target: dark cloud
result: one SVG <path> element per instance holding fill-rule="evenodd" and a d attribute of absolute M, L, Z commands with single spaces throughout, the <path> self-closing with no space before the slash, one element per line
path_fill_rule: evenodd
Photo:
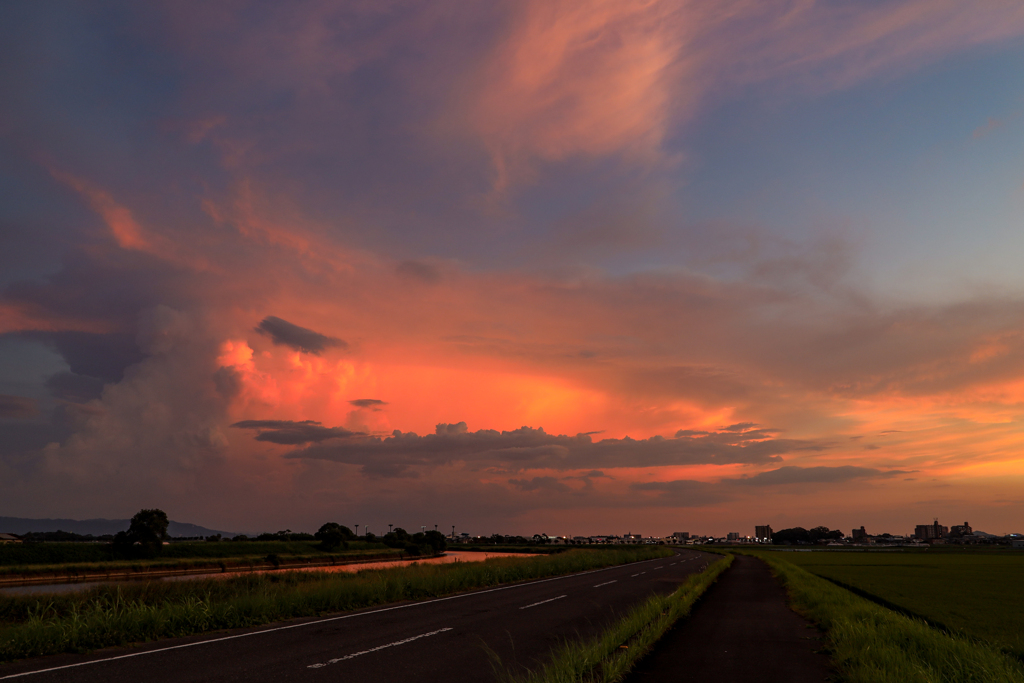
<path fill-rule="evenodd" d="M 133 334 L 123 333 L 100 334 L 75 331 L 31 331 L 19 333 L 19 336 L 38 341 L 52 348 L 64 358 L 72 373 L 104 380 L 108 382 L 117 382 L 122 379 L 125 369 L 142 361 L 146 356 L 140 349 Z"/>
<path fill-rule="evenodd" d="M 522 479 L 510 479 L 509 484 L 522 491 L 527 492 L 540 490 L 563 493 L 571 490 L 570 487 L 553 477 L 546 476 L 532 478 L 528 480 Z"/>
<path fill-rule="evenodd" d="M 309 420 L 300 422 L 273 420 L 246 420 L 231 424 L 235 428 L 259 430 L 255 438 L 258 441 L 287 445 L 301 445 L 309 443 L 319 443 L 327 440 L 365 436 L 363 432 L 353 432 L 340 427 L 325 427 L 319 422 Z"/>
<path fill-rule="evenodd" d="M 69 372 L 60 372 L 49 377 L 46 382 L 46 387 L 54 398 L 75 403 L 84 403 L 99 398 L 106 383 L 103 379 Z"/>
<path fill-rule="evenodd" d="M 637 492 L 650 492 L 658 494 L 655 499 L 659 504 L 670 505 L 676 507 L 697 507 L 716 504 L 726 501 L 731 498 L 723 487 L 717 484 L 691 480 L 674 480 L 676 481 L 635 483 L 630 486 L 631 490 Z"/>
<path fill-rule="evenodd" d="M 275 316 L 267 316 L 260 323 L 254 330 L 263 335 L 270 337 L 274 344 L 285 345 L 302 352 L 318 355 L 328 348 L 336 348 L 347 349 L 349 344 L 338 338 L 329 337 L 309 329 L 298 326 Z"/>
<path fill-rule="evenodd" d="M 39 413 L 37 404 L 34 399 L 25 397 L 0 394 L 0 418 L 24 419 L 33 417 Z"/>
<path fill-rule="evenodd" d="M 819 484 L 838 483 L 858 479 L 878 479 L 910 474 L 912 472 L 900 470 L 881 470 L 874 468 L 851 466 L 819 466 L 811 467 L 785 466 L 777 469 L 768 471 L 749 477 L 725 480 L 732 483 L 756 486 L 768 486 L 790 484 Z"/>
<path fill-rule="evenodd" d="M 406 279 L 413 280 L 428 284 L 435 284 L 441 280 L 441 272 L 437 267 L 421 261 L 409 260 L 399 263 L 396 269 L 396 273 L 400 276 Z"/>
<path fill-rule="evenodd" d="M 736 499 L 748 487 L 764 487 L 793 484 L 833 484 L 856 480 L 881 479 L 905 475 L 911 472 L 899 470 L 889 470 L 852 466 L 817 466 L 813 467 L 785 466 L 749 477 L 727 478 L 714 483 L 692 480 L 635 483 L 630 486 L 632 491 L 657 494 L 655 500 L 659 505 L 684 506 L 695 506 L 709 505 Z"/>
<path fill-rule="evenodd" d="M 387 402 L 377 399 L 358 399 L 349 401 L 350 404 L 358 408 L 369 408 L 375 410 L 379 410 L 378 406 L 387 405 Z"/>
<path fill-rule="evenodd" d="M 824 450 L 824 445 L 804 441 L 770 438 L 763 429 L 744 432 L 715 432 L 700 436 L 685 436 L 674 438 L 655 437 L 639 440 L 629 438 L 594 441 L 586 433 L 573 436 L 548 434 L 544 430 L 525 427 L 510 431 L 481 430 L 471 433 L 465 422 L 452 424 L 439 424 L 432 435 L 421 436 L 396 430 L 389 438 L 367 436 L 314 445 L 286 454 L 288 458 L 325 460 L 360 465 L 390 463 L 412 467 L 441 465 L 459 461 L 482 467 L 492 467 L 515 471 L 539 468 L 571 470 L 602 468 L 643 467 L 702 464 L 764 464 L 781 461 L 781 455 L 795 451 Z"/>

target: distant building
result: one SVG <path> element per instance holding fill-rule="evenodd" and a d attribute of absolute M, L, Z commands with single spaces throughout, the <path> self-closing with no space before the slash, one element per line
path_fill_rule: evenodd
<path fill-rule="evenodd" d="M 770 525 L 765 525 L 763 526 L 755 526 L 755 541 L 763 543 L 770 543 L 772 540 L 772 535 L 773 531 Z"/>
<path fill-rule="evenodd" d="M 674 532 L 671 537 L 673 542 L 681 543 L 689 540 L 690 536 L 689 532 Z"/>
<path fill-rule="evenodd" d="M 864 526 L 862 526 L 858 529 L 853 529 L 851 535 L 853 542 L 863 541 L 867 540 L 868 536 Z"/>
<path fill-rule="evenodd" d="M 955 525 L 950 528 L 949 535 L 953 537 L 960 537 L 973 535 L 973 529 L 966 520 L 963 525 Z"/>
<path fill-rule="evenodd" d="M 727 535 L 727 540 L 732 541 L 738 541 L 740 538 L 740 534 L 737 532 L 729 532 Z"/>
<path fill-rule="evenodd" d="M 21 539 L 16 536 L 12 534 L 6 533 L 0 533 L 0 543 L 22 543 Z"/>
<path fill-rule="evenodd" d="M 1015 539 L 1011 541 L 1011 547 L 1014 549 L 1024 549 L 1024 539 Z"/>
<path fill-rule="evenodd" d="M 941 539 L 948 535 L 949 531 L 948 527 L 940 526 L 936 517 L 933 524 L 925 525 L 917 525 L 915 529 L 914 537 L 924 541 L 929 541 Z"/>

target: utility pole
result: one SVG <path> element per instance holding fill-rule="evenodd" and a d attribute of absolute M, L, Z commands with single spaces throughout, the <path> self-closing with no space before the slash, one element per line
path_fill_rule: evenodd
<path fill-rule="evenodd" d="M 455 535 L 455 525 L 452 525 L 452 532 L 451 537 L 454 541 Z"/>

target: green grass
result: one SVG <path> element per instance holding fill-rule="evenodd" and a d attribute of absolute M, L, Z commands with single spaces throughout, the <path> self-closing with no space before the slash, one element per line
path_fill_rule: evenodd
<path fill-rule="evenodd" d="M 857 683 L 1024 683 L 1024 669 L 1018 661 L 995 647 L 963 635 L 951 634 L 935 628 L 920 620 L 900 614 L 854 594 L 789 562 L 791 556 L 778 553 L 750 553 L 765 559 L 785 585 L 795 608 L 825 630 L 832 659 L 845 682 Z"/>
<path fill-rule="evenodd" d="M 958 632 L 996 645 L 1024 661 L 1024 591 L 1020 588 L 1024 573 L 1024 554 L 1016 554 L 966 550 L 939 552 L 931 550 L 904 552 L 835 552 L 781 553 L 777 556 L 818 576 L 830 579 L 874 597 L 881 603 L 897 607 L 952 632 Z"/>
<path fill-rule="evenodd" d="M 506 683 L 614 683 L 621 680 L 678 619 L 688 614 L 694 603 L 733 561 L 732 556 L 727 556 L 699 574 L 693 575 L 671 595 L 655 595 L 638 606 L 595 638 L 566 642 L 553 651 L 550 661 L 537 670 L 518 672 L 510 669 L 498 670 L 498 677 Z"/>
<path fill-rule="evenodd" d="M 161 638 L 190 635 L 213 630 L 254 626 L 284 619 L 320 615 L 404 600 L 429 598 L 487 586 L 553 576 L 670 555 L 671 551 L 651 547 L 594 551 L 577 550 L 544 557 L 496 558 L 478 563 L 422 564 L 396 568 L 362 571 L 357 574 L 320 572 L 283 572 L 244 575 L 232 578 L 173 582 L 140 582 L 103 586 L 83 593 L 48 596 L 44 599 L 26 596 L 0 596 L 0 661 L 64 652 L 76 652 Z"/>

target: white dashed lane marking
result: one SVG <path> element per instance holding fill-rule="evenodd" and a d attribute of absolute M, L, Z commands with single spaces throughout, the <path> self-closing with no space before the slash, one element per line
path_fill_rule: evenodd
<path fill-rule="evenodd" d="M 526 609 L 557 600 L 567 597 L 566 595 L 562 595 L 556 597 L 534 603 L 524 606 L 518 608 L 521 610 Z"/>
<path fill-rule="evenodd" d="M 430 632 L 418 635 L 398 641 L 390 643 L 366 650 L 350 654 L 342 657 L 329 660 L 326 662 L 309 665 L 307 668 L 316 669 L 320 668 L 343 661 L 349 660 L 360 656 L 393 647 L 409 643 L 417 640 L 453 630 L 452 628 L 447 627 Z"/>
<path fill-rule="evenodd" d="M 610 581 L 595 585 L 594 588 L 596 588 L 608 585 L 617 582 L 617 580 L 612 580 Z"/>

